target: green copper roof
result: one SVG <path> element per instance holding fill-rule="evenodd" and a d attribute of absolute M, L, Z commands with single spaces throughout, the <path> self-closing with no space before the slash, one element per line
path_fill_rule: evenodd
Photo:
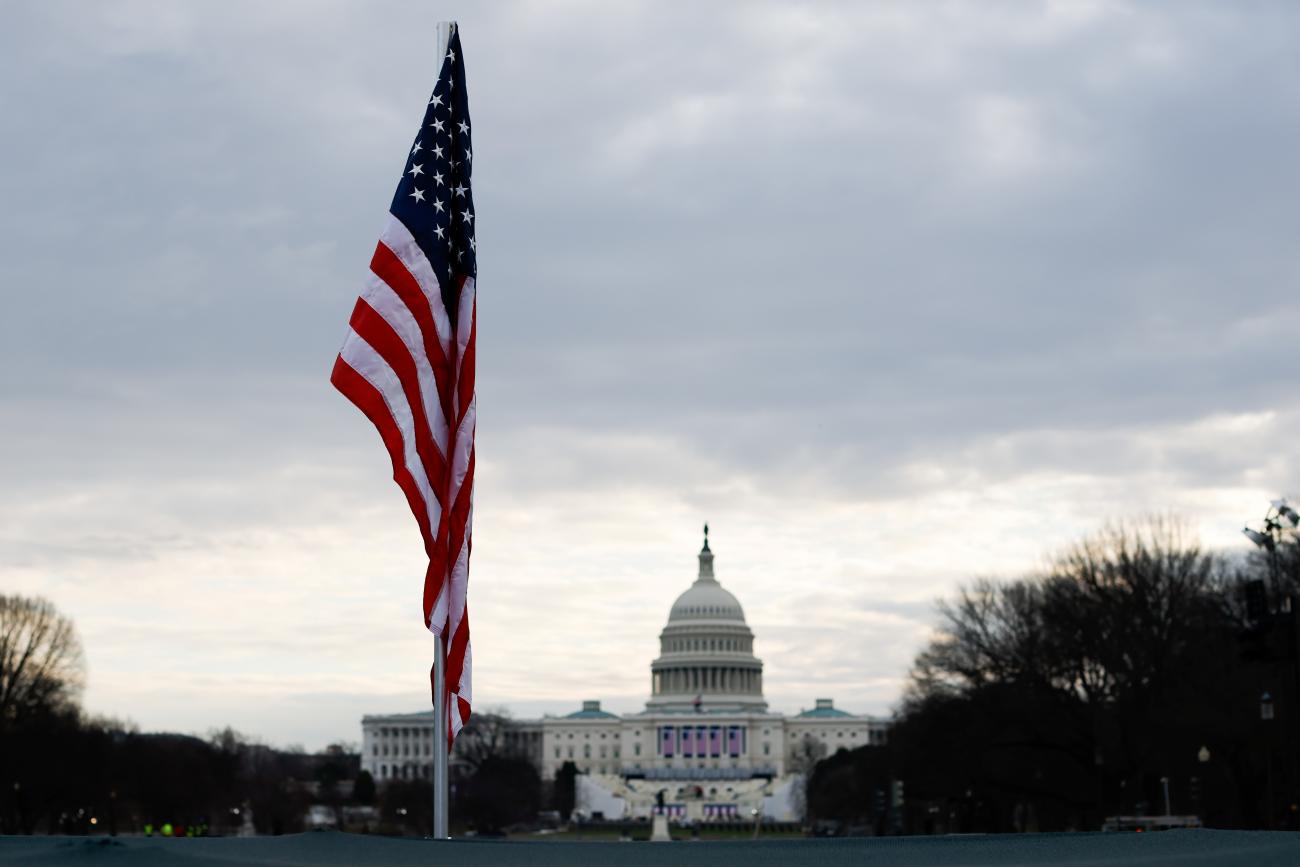
<path fill-rule="evenodd" d="M 601 710 L 579 710 L 566 715 L 564 719 L 620 719 L 617 715 Z"/>
<path fill-rule="evenodd" d="M 819 707 L 809 710 L 804 710 L 797 715 L 798 718 L 829 718 L 850 717 L 853 715 L 844 711 L 831 707 Z"/>

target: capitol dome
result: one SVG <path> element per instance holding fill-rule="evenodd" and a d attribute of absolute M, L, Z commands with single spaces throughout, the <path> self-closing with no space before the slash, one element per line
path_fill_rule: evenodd
<path fill-rule="evenodd" d="M 660 654 L 652 664 L 652 695 L 647 704 L 647 710 L 710 711 L 765 710 L 767 706 L 762 695 L 762 663 L 753 654 L 753 634 L 745 621 L 743 609 L 736 597 L 717 582 L 713 567 L 714 556 L 709 546 L 707 524 L 703 547 L 698 556 L 699 570 L 696 580 L 672 605 L 667 624 L 660 636 Z"/>

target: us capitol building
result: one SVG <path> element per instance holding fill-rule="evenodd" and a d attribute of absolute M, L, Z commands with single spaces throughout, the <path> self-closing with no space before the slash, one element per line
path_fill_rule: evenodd
<path fill-rule="evenodd" d="M 770 711 L 763 695 L 763 662 L 754 655 L 754 637 L 737 598 L 717 581 L 706 526 L 697 579 L 673 604 L 660 637 L 660 654 L 651 664 L 651 694 L 642 712 L 621 716 L 602 710 L 599 701 L 584 701 L 581 709 L 565 716 L 509 721 L 504 737 L 507 750 L 531 759 L 544 779 L 552 779 L 566 761 L 577 767 L 577 809 L 609 819 L 650 816 L 662 791 L 665 811 L 673 818 L 698 821 L 750 816 L 755 808 L 770 818 L 789 821 L 802 817 L 798 782 L 816 759 L 839 750 L 884 743 L 890 720 L 886 718 L 852 714 L 834 707 L 832 699 L 817 698 L 812 709 L 790 716 Z M 432 712 L 367 716 L 363 718 L 362 766 L 379 782 L 431 776 Z M 457 750 L 467 737 L 474 737 L 472 725 L 457 738 Z"/>

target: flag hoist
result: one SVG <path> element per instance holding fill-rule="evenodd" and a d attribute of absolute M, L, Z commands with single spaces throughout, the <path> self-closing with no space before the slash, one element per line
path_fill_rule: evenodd
<path fill-rule="evenodd" d="M 448 837 L 448 753 L 455 736 L 470 718 L 471 658 L 466 596 L 471 548 L 475 454 L 476 247 L 471 176 L 473 154 L 462 50 L 456 22 L 443 22 L 438 29 L 439 74 L 408 156 L 330 381 L 375 424 L 391 459 L 394 479 L 403 492 L 420 529 L 428 561 L 423 587 L 422 610 L 425 624 L 435 637 L 435 662 L 430 676 L 439 748 L 433 749 L 434 837 Z"/>

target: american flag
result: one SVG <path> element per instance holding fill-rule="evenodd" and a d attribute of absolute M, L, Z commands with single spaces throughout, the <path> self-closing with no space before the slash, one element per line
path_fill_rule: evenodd
<path fill-rule="evenodd" d="M 408 156 L 370 266 L 371 271 L 349 321 L 350 326 L 332 372 L 331 383 L 369 418 L 380 434 L 393 464 L 393 477 L 402 490 L 420 528 L 429 563 L 423 587 L 423 616 L 426 627 L 446 644 L 446 680 L 449 740 L 470 718 L 471 659 L 466 598 L 470 553 L 474 486 L 476 283 L 475 217 L 470 182 L 473 155 L 463 59 L 458 31 L 452 24 L 438 78 Z"/>

